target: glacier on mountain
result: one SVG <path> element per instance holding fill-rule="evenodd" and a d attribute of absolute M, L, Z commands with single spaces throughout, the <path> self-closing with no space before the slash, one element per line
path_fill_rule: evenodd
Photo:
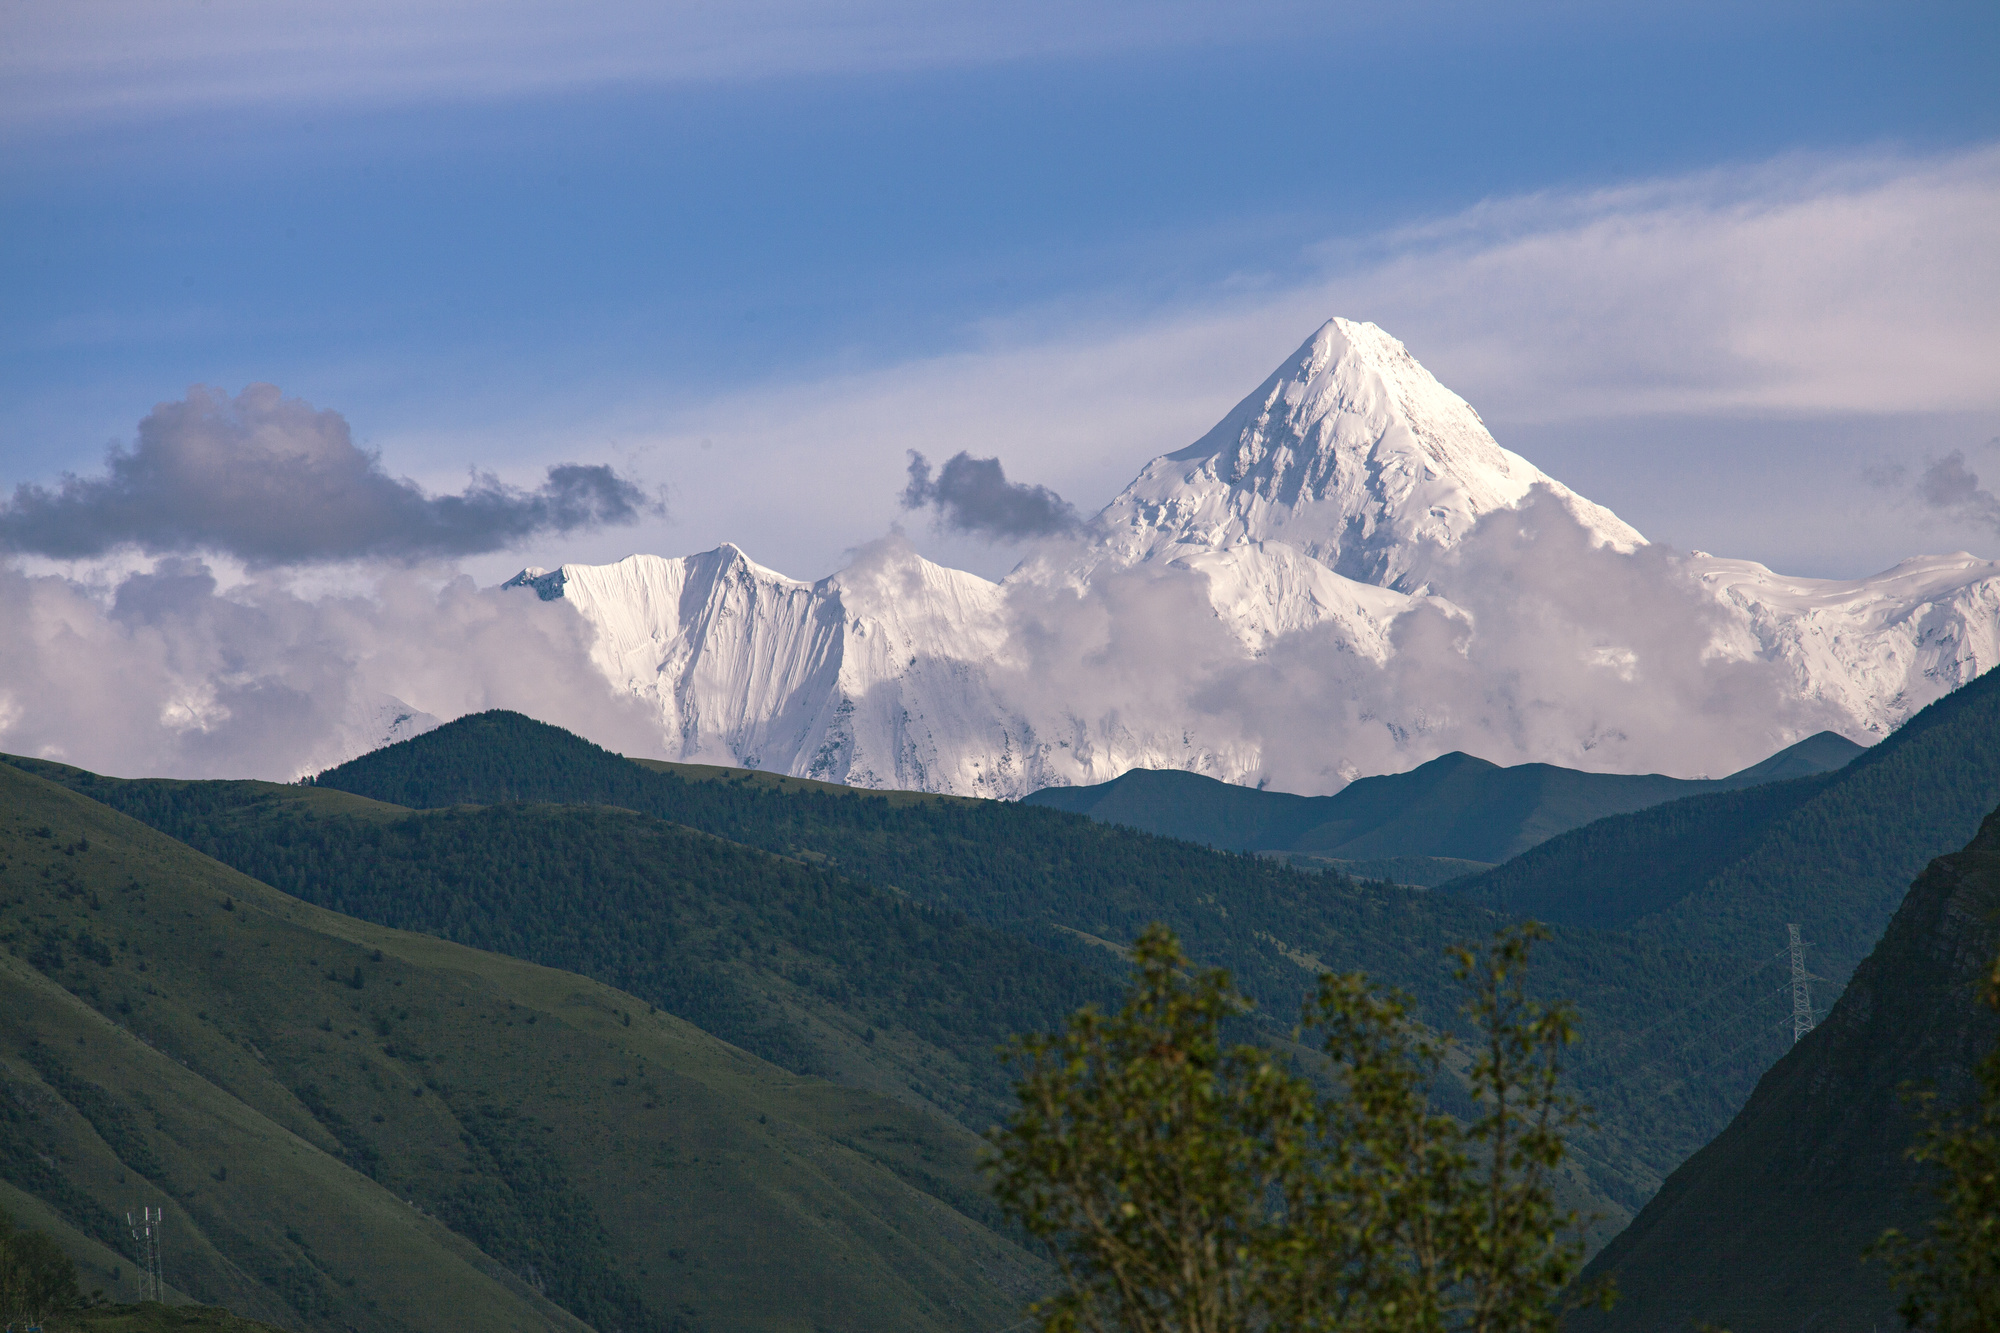
<path fill-rule="evenodd" d="M 1333 319 L 1196 444 L 1153 460 L 1075 539 L 1046 543 L 999 583 L 930 563 L 896 537 L 865 549 L 850 568 L 811 584 L 760 567 L 734 546 L 676 559 L 640 554 L 608 565 L 525 571 L 509 582 L 571 605 L 596 632 L 591 660 L 617 690 L 657 714 L 665 757 L 755 767 L 849 784 L 1011 798 L 1050 784 L 1103 782 L 1132 767 L 1185 768 L 1227 780 L 1318 792 L 1460 747 L 1500 762 L 1540 760 L 1585 768 L 1722 772 L 1827 726 L 1866 742 L 2000 659 L 2000 565 L 1963 554 L 1919 557 L 1864 581 L 1788 579 L 1752 562 L 1670 553 L 1497 443 L 1472 409 L 1375 325 Z"/>
<path fill-rule="evenodd" d="M 1351 581 L 1406 589 L 1413 560 L 1426 544 L 1450 547 L 1485 513 L 1517 504 L 1535 484 L 1545 486 L 1599 539 L 1628 550 L 1645 540 L 1613 513 L 1576 495 L 1494 440 L 1471 406 L 1432 377 L 1399 342 L 1372 325 L 1332 319 L 1199 442 L 1154 460 L 1098 517 L 1107 550 L 1127 560 L 1169 557 L 1183 548 L 1225 549 L 1247 542 L 1281 541 Z"/>

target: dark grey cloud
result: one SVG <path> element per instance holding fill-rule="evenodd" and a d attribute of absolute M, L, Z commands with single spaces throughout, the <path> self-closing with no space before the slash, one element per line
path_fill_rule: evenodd
<path fill-rule="evenodd" d="M 1963 450 L 1954 451 L 1929 463 L 1918 484 L 1919 495 L 1928 504 L 2000 530 L 2000 499 L 1991 490 L 1980 487 L 1978 475 L 1969 468 Z"/>
<path fill-rule="evenodd" d="M 94 556 L 130 543 L 152 553 L 220 551 L 257 566 L 362 558 L 412 559 L 471 555 L 505 548 L 537 534 L 629 523 L 663 508 L 609 466 L 566 463 L 549 468 L 543 485 L 529 492 L 477 472 L 462 494 L 434 496 L 383 471 L 379 455 L 358 448 L 342 415 L 283 395 L 274 385 L 253 384 L 236 396 L 197 386 L 182 401 L 159 404 L 140 424 L 135 445 L 110 449 L 104 474 L 87 478 L 68 473 L 55 488 L 23 483 L 0 508 L 0 549 L 65 558 Z"/>
<path fill-rule="evenodd" d="M 962 451 L 948 460 L 933 478 L 931 465 L 922 453 L 909 451 L 909 481 L 900 500 L 905 509 L 933 508 L 944 527 L 1000 540 L 1056 535 L 1074 531 L 1080 525 L 1074 507 L 1048 487 L 1008 482 L 998 458 L 977 459 Z"/>

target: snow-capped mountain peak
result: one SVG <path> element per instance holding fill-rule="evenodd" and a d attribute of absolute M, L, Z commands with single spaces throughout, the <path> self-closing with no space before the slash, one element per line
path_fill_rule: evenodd
<path fill-rule="evenodd" d="M 1101 513 L 1089 539 L 1052 543 L 999 584 L 929 562 L 898 537 L 872 544 L 846 569 L 810 584 L 759 566 L 733 545 L 674 559 L 639 554 L 609 565 L 524 571 L 509 583 L 570 606 L 593 627 L 592 662 L 613 687 L 657 715 L 661 754 L 871 786 L 1014 798 L 1049 784 L 1103 782 L 1133 767 L 1182 768 L 1229 780 L 1317 792 L 1462 748 L 1494 760 L 1688 772 L 1734 767 L 1826 726 L 1856 738 L 1883 734 L 1926 703 L 2000 661 L 2000 565 L 1961 555 L 1919 558 L 1858 582 L 1786 578 L 1754 563 L 1647 547 L 1639 532 L 1498 444 L 1473 410 L 1374 324 L 1330 320 L 1195 445 L 1157 458 Z"/>
<path fill-rule="evenodd" d="M 1398 341 L 1373 324 L 1335 318 L 1323 325 L 1266 380 L 1195 444 L 1156 459 L 1098 516 L 1109 546 L 1123 560 L 1173 559 L 1191 548 L 1224 548 L 1247 542 L 1282 541 L 1351 580 L 1400 588 L 1421 543 L 1451 546 L 1485 513 L 1517 504 L 1537 483 L 1550 487 L 1600 540 L 1626 550 L 1645 542 L 1642 536 L 1608 510 L 1585 500 L 1496 442 L 1471 406 L 1432 376 Z"/>

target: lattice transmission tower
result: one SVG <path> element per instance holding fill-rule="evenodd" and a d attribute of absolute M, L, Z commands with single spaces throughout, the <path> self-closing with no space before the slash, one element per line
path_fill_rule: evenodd
<path fill-rule="evenodd" d="M 1809 983 L 1813 978 L 1805 966 L 1804 953 L 1805 947 L 1798 924 L 1788 922 L 1792 1007 L 1794 1044 L 1815 1026 Z"/>
<path fill-rule="evenodd" d="M 144 1207 L 136 1219 L 128 1210 L 127 1221 L 140 1252 L 139 1297 L 141 1301 L 163 1301 L 160 1252 L 160 1233 L 164 1220 L 163 1208 Z"/>

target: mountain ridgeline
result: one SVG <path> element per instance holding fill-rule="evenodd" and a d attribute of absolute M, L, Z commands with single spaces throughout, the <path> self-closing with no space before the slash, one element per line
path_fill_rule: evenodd
<path fill-rule="evenodd" d="M 1003 1114 L 1009 1085 L 991 1053 L 1013 1033 L 1051 1028 L 1076 1007 L 1110 999 L 1115 985 L 1103 969 L 910 897 L 830 873 L 801 858 L 775 855 L 617 806 L 512 803 L 414 811 L 331 790 L 252 782 L 124 782 L 34 761 L 16 762 L 126 811 L 266 884 L 341 913 L 588 975 L 647 1001 L 788 1069 L 893 1089 L 979 1129 Z"/>
<path fill-rule="evenodd" d="M 1260 1002 L 1271 1037 L 1285 1037 L 1318 971 L 1362 969 L 1414 993 L 1430 1021 L 1455 1026 L 1460 996 L 1442 960 L 1447 945 L 1488 935 L 1498 919 L 1487 909 L 1419 890 L 1351 881 L 1007 803 L 883 795 L 751 774 L 644 767 L 517 714 L 472 716 L 322 775 L 315 786 L 114 780 L 33 761 L 17 761 L 309 901 L 581 972 L 720 1032 L 783 1067 L 885 1092 L 983 1129 L 1001 1108 L 1005 1085 L 992 1050 L 1005 1028 L 1042 1029 L 1116 979 L 1123 945 L 1151 920 L 1167 920 L 1202 961 L 1228 967 Z M 1586 1012 L 1593 1064 L 1579 1076 L 1606 1124 L 1582 1149 L 1588 1210 L 1622 1218 L 1733 1112 L 1762 1065 L 1713 1066 L 1655 1018 L 1698 999 L 1697 982 L 1741 963 L 1577 929 L 1544 950 L 1546 990 L 1574 997 Z"/>
<path fill-rule="evenodd" d="M 1288 1022 L 1315 970 L 1358 968 L 1415 993 L 1428 1019 L 1450 1027 L 1458 1003 L 1436 960 L 1446 943 L 1483 936 L 1509 905 L 1455 892 L 1423 894 L 1221 853 L 1031 806 L 903 794 L 891 797 L 751 772 L 637 764 L 515 714 L 474 716 L 320 775 L 319 785 L 424 808 L 522 798 L 618 804 L 949 908 L 1082 961 L 1111 961 L 1099 943 L 1128 941 L 1147 920 L 1167 920 L 1202 961 L 1228 967 L 1276 1020 Z M 1821 975 L 1843 978 L 1890 916 L 1902 883 L 1931 856 L 1960 845 L 2000 796 L 2000 754 L 1993 745 L 1999 678 L 1988 678 L 1931 707 L 1857 765 L 1812 777 L 1694 798 L 1694 803 L 1738 803 L 1740 845 L 1774 865 L 1784 837 L 1808 836 L 1780 819 L 1809 788 L 1809 821 L 1836 822 L 1808 892 L 1766 876 L 1752 892 L 1778 894 L 1777 902 L 1675 916 L 1667 908 L 1706 889 L 1703 874 L 1675 871 L 1658 919 L 1635 931 L 1570 920 L 1543 954 L 1541 986 L 1580 1004 L 1586 1028 L 1575 1077 L 1604 1124 L 1590 1168 L 1597 1189 L 1628 1207 L 1648 1196 L 1668 1169 L 1724 1125 L 1786 1040 L 1776 969 L 1787 920 L 1805 923 Z M 1594 881 L 1603 895 L 1622 895 L 1636 867 L 1622 864 Z M 1672 866 L 1688 840 L 1665 838 L 1647 854 Z M 1694 841 L 1709 847 L 1738 846 L 1706 826 Z"/>
<path fill-rule="evenodd" d="M 1990 673 L 1934 704 L 1852 763 L 1853 748 L 1814 740 L 1735 777 L 1782 779 L 1675 800 L 1562 833 L 1502 866 L 1425 896 L 1286 869 L 1015 804 L 876 795 L 727 770 L 645 769 L 517 718 L 470 719 L 323 774 L 321 783 L 424 805 L 493 798 L 509 783 L 539 782 L 543 797 L 614 801 L 776 852 L 822 857 L 827 867 L 963 911 L 977 920 L 1047 941 L 1051 922 L 1071 933 L 1054 947 L 1077 948 L 1082 935 L 1124 941 L 1147 919 L 1167 919 L 1203 960 L 1230 967 L 1273 1016 L 1290 1015 L 1312 965 L 1361 968 L 1417 994 L 1431 1020 L 1449 1025 L 1455 1005 L 1434 961 L 1444 942 L 1483 935 L 1492 922 L 1469 907 L 1540 918 L 1564 928 L 1544 956 L 1543 985 L 1580 1003 L 1587 1024 L 1576 1080 L 1598 1109 L 1617 1169 L 1598 1163 L 1597 1184 L 1612 1199 L 1647 1195 L 1650 1165 L 1688 1153 L 1722 1126 L 1789 1038 L 1778 975 L 1788 922 L 1803 926 L 1825 1005 L 1882 931 L 1912 877 L 1933 857 L 1963 845 L 2000 799 L 2000 673 Z M 565 753 L 531 758 L 545 744 Z"/>
<path fill-rule="evenodd" d="M 1283 853 L 1305 864 L 1325 863 L 1368 877 L 1408 876 L 1405 882 L 1433 884 L 1513 858 L 1549 838 L 1597 820 L 1700 794 L 1728 791 L 1837 770 L 1862 753 L 1864 748 L 1832 732 L 1821 732 L 1737 773 L 1715 780 L 1686 780 L 1657 775 L 1596 774 L 1540 763 L 1504 767 L 1455 751 L 1403 773 L 1359 779 L 1332 796 L 1309 797 L 1242 787 L 1179 770 L 1133 770 L 1104 785 L 1045 788 L 1024 798 L 1024 803 L 1071 811 L 1098 820 L 1228 850 Z"/>
<path fill-rule="evenodd" d="M 1429 735 L 1476 754 L 1516 753 L 1521 739 L 1628 771 L 1657 765 L 1657 734 L 1679 733 L 1719 750 L 1778 717 L 1809 711 L 1848 736 L 1884 736 L 1918 709 L 2000 662 L 2000 564 L 1961 553 L 1915 557 L 1869 578 L 1840 583 L 1786 577 L 1753 562 L 1704 555 L 1623 557 L 1648 545 L 1636 529 L 1500 445 L 1474 410 L 1379 326 L 1335 318 L 1313 333 L 1196 442 L 1156 457 L 1064 547 L 1042 549 L 999 583 L 925 560 L 906 542 L 877 543 L 848 567 L 809 583 L 760 565 L 739 547 L 523 571 L 511 584 L 576 616 L 595 646 L 582 690 L 606 686 L 651 716 L 644 748 L 673 760 L 725 763 L 877 789 L 908 789 L 1009 799 L 1052 787 L 1107 783 L 1130 770 L 1198 767 L 1212 778 L 1251 784 L 1263 773 L 1331 770 L 1374 753 L 1382 736 Z M 1559 577 L 1616 582 L 1620 603 L 1669 615 L 1699 588 L 1703 619 L 1756 667 L 1769 704 L 1699 691 L 1679 700 L 1648 686 L 1667 659 L 1636 657 L 1619 707 L 1651 726 L 1605 729 L 1601 706 L 1581 707 L 1515 612 Z M 1207 669 L 1184 675 L 1160 644 L 1182 644 L 1285 707 L 1216 711 Z M 1410 633 L 1434 596 L 1466 611 L 1465 638 Z M 1396 690 L 1380 670 L 1405 654 L 1440 671 L 1429 694 Z M 1497 862 L 1519 850 L 1503 840 L 1432 855 Z M 1376 698 L 1364 715 L 1302 702 L 1356 696 Z M 1578 605 L 1565 631 L 1591 636 L 1604 627 Z M 1159 590 L 1142 611 L 1121 588 L 1144 585 Z M 1117 679 L 1136 687 L 1079 705 Z M 1387 854 L 1356 846 L 1344 858 L 1377 861 Z M 1077 605 L 1098 627 L 1078 637 Z"/>

